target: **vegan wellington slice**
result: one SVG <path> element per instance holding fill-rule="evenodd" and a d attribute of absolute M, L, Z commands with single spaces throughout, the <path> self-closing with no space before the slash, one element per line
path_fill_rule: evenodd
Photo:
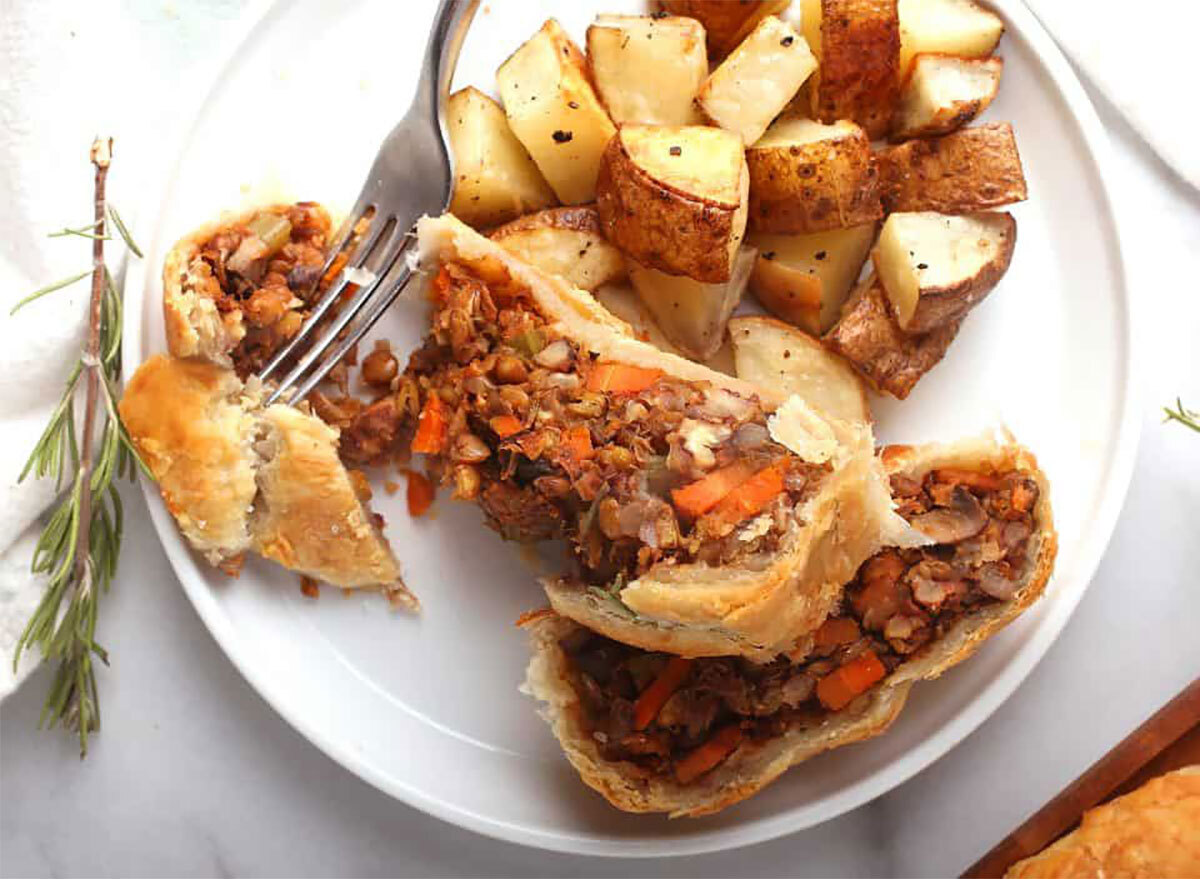
<path fill-rule="evenodd" d="M 449 216 L 420 222 L 419 237 L 432 305 L 431 330 L 400 379 L 412 452 L 427 455 L 432 474 L 457 497 L 478 503 L 492 528 L 513 540 L 565 539 L 571 555 L 563 574 L 546 585 L 551 602 L 560 612 L 626 642 L 695 656 L 737 654 L 768 658 L 821 625 L 837 597 L 835 588 L 904 524 L 892 512 L 868 427 L 828 421 L 795 398 L 784 403 L 743 382 L 644 344 L 586 293 L 533 269 Z M 368 414 L 349 431 L 355 445 L 374 445 L 355 433 L 379 421 Z"/>

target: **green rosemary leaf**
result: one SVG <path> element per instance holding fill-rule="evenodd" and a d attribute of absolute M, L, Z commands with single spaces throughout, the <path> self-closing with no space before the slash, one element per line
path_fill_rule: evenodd
<path fill-rule="evenodd" d="M 139 258 L 143 258 L 143 254 L 132 238 L 128 230 L 116 209 L 112 204 L 108 204 L 108 213 L 115 227 L 129 250 Z"/>
<path fill-rule="evenodd" d="M 94 233 L 99 223 L 94 221 L 74 227 L 64 227 L 61 231 L 48 234 L 48 237 L 61 237 L 68 234 L 73 234 L 81 232 L 86 232 L 90 231 Z"/>
<path fill-rule="evenodd" d="M 46 590 L 20 635 L 12 658 L 15 670 L 25 652 L 36 645 L 45 660 L 57 663 L 38 726 L 62 726 L 78 735 L 81 758 L 87 754 L 89 734 L 100 728 L 100 710 L 94 657 L 107 664 L 109 654 L 95 641 L 99 596 L 109 589 L 117 571 L 125 515 L 115 479 L 147 471 L 119 417 L 116 404 L 123 330 L 122 296 L 103 258 L 104 241 L 110 240 L 102 218 L 107 216 L 132 254 L 143 257 L 118 212 L 105 202 L 105 182 L 112 155 L 111 140 L 96 139 L 90 154 L 95 171 L 95 196 L 98 218 L 90 225 L 60 230 L 51 237 L 78 237 L 92 240 L 94 269 L 34 292 L 14 306 L 13 313 L 28 303 L 99 272 L 90 303 L 87 346 L 71 372 L 59 402 L 24 465 L 20 478 L 52 476 L 63 493 L 46 519 L 31 561 L 31 570 L 47 578 Z M 77 429 L 74 406 L 82 375 L 87 372 L 91 391 L 99 391 L 103 405 L 91 407 L 87 421 Z"/>
<path fill-rule="evenodd" d="M 97 234 L 93 231 L 85 231 L 90 228 L 94 230 L 95 224 L 79 229 L 66 228 L 54 233 L 50 233 L 47 237 L 54 238 L 70 236 L 75 236 L 95 240 L 101 240 L 106 241 L 111 240 L 111 236 L 106 234 L 102 235 Z"/>
<path fill-rule="evenodd" d="M 105 285 L 105 294 L 103 302 L 106 313 L 103 318 L 101 347 L 104 365 L 108 367 L 119 360 L 122 340 L 123 328 L 121 296 L 110 273 L 106 267 L 104 271 Z"/>
<path fill-rule="evenodd" d="M 35 291 L 16 303 L 10 311 L 10 316 L 14 314 L 24 306 L 48 294 L 67 287 L 92 274 L 92 270 L 90 269 L 76 275 L 52 284 Z"/>

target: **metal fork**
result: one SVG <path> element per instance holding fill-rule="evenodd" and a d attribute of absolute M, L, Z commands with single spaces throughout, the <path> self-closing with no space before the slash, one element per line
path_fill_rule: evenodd
<path fill-rule="evenodd" d="M 312 309 L 301 328 L 258 373 L 264 382 L 309 341 L 333 304 L 338 300 L 364 269 L 374 276 L 355 291 L 268 396 L 268 405 L 284 398 L 289 405 L 300 402 L 371 328 L 401 292 L 413 272 L 406 255 L 414 243 L 413 226 L 423 213 L 439 214 L 448 207 L 452 188 L 452 168 L 447 144 L 444 111 L 450 83 L 465 34 L 478 5 L 478 0 L 442 0 L 427 44 L 417 93 L 408 111 L 383 142 L 357 200 L 335 238 L 321 277 L 329 271 L 335 259 L 349 244 L 359 222 L 373 211 L 368 231 L 349 258 L 344 268 Z"/>

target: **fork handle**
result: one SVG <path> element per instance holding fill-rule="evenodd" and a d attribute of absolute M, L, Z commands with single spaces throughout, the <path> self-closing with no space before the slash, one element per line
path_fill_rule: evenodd
<path fill-rule="evenodd" d="M 442 110 L 448 97 L 452 78 L 467 31 L 478 7 L 480 0 L 441 0 L 427 44 L 418 88 L 408 115 L 416 114 L 432 120 L 441 132 L 443 142 L 448 142 Z"/>

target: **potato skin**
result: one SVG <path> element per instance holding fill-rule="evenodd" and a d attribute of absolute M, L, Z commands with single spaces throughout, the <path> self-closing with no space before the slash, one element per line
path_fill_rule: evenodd
<path fill-rule="evenodd" d="M 746 157 L 750 174 L 749 227 L 754 232 L 803 234 L 861 225 L 875 221 L 883 215 L 878 189 L 879 176 L 875 158 L 865 132 L 860 131 L 834 140 L 747 149 Z"/>
<path fill-rule="evenodd" d="M 697 280 L 712 283 L 727 281 L 731 277 L 733 258 L 730 239 L 741 239 L 745 230 L 737 228 L 738 205 L 723 204 L 692 197 L 662 184 L 643 171 L 629 156 L 619 134 L 611 139 L 602 157 L 597 186 L 597 209 L 607 238 L 638 263 L 671 274 L 686 275 Z"/>
<path fill-rule="evenodd" d="M 945 325 L 959 322 L 972 309 L 986 298 L 1008 270 L 1015 248 L 1018 224 L 1010 213 L 989 213 L 985 216 L 998 227 L 997 235 L 1001 241 L 998 252 L 973 276 L 945 286 L 927 287 L 921 290 L 916 308 L 904 330 L 908 334 L 927 333 Z M 879 275 L 880 258 L 878 247 L 871 257 Z"/>
<path fill-rule="evenodd" d="M 959 330 L 962 319 L 922 335 L 908 335 L 901 331 L 889 309 L 884 291 L 875 275 L 871 275 L 859 287 L 847 302 L 838 322 L 822 339 L 830 349 L 846 358 L 875 389 L 902 400 L 906 398 L 919 379 L 940 361 Z"/>
<path fill-rule="evenodd" d="M 896 0 L 822 0 L 820 65 L 820 75 L 814 94 L 814 115 L 826 123 L 849 118 L 862 126 L 872 140 L 887 134 L 899 93 L 900 26 Z"/>
<path fill-rule="evenodd" d="M 671 14 L 696 19 L 704 26 L 707 36 L 708 56 L 717 60 L 732 51 L 760 20 L 768 15 L 782 12 L 789 4 L 789 0 L 661 0 L 663 9 Z"/>
<path fill-rule="evenodd" d="M 881 195 L 885 212 L 933 211 L 952 214 L 963 213 L 997 207 L 1026 200 L 1027 188 L 1012 128 L 1009 123 L 992 123 L 963 129 L 939 138 L 912 140 L 881 150 L 878 155 Z"/>
<path fill-rule="evenodd" d="M 496 240 L 520 232 L 543 228 L 552 228 L 599 235 L 603 234 L 602 225 L 594 205 L 585 204 L 552 208 L 524 215 L 492 230 L 488 234 L 489 239 Z"/>

